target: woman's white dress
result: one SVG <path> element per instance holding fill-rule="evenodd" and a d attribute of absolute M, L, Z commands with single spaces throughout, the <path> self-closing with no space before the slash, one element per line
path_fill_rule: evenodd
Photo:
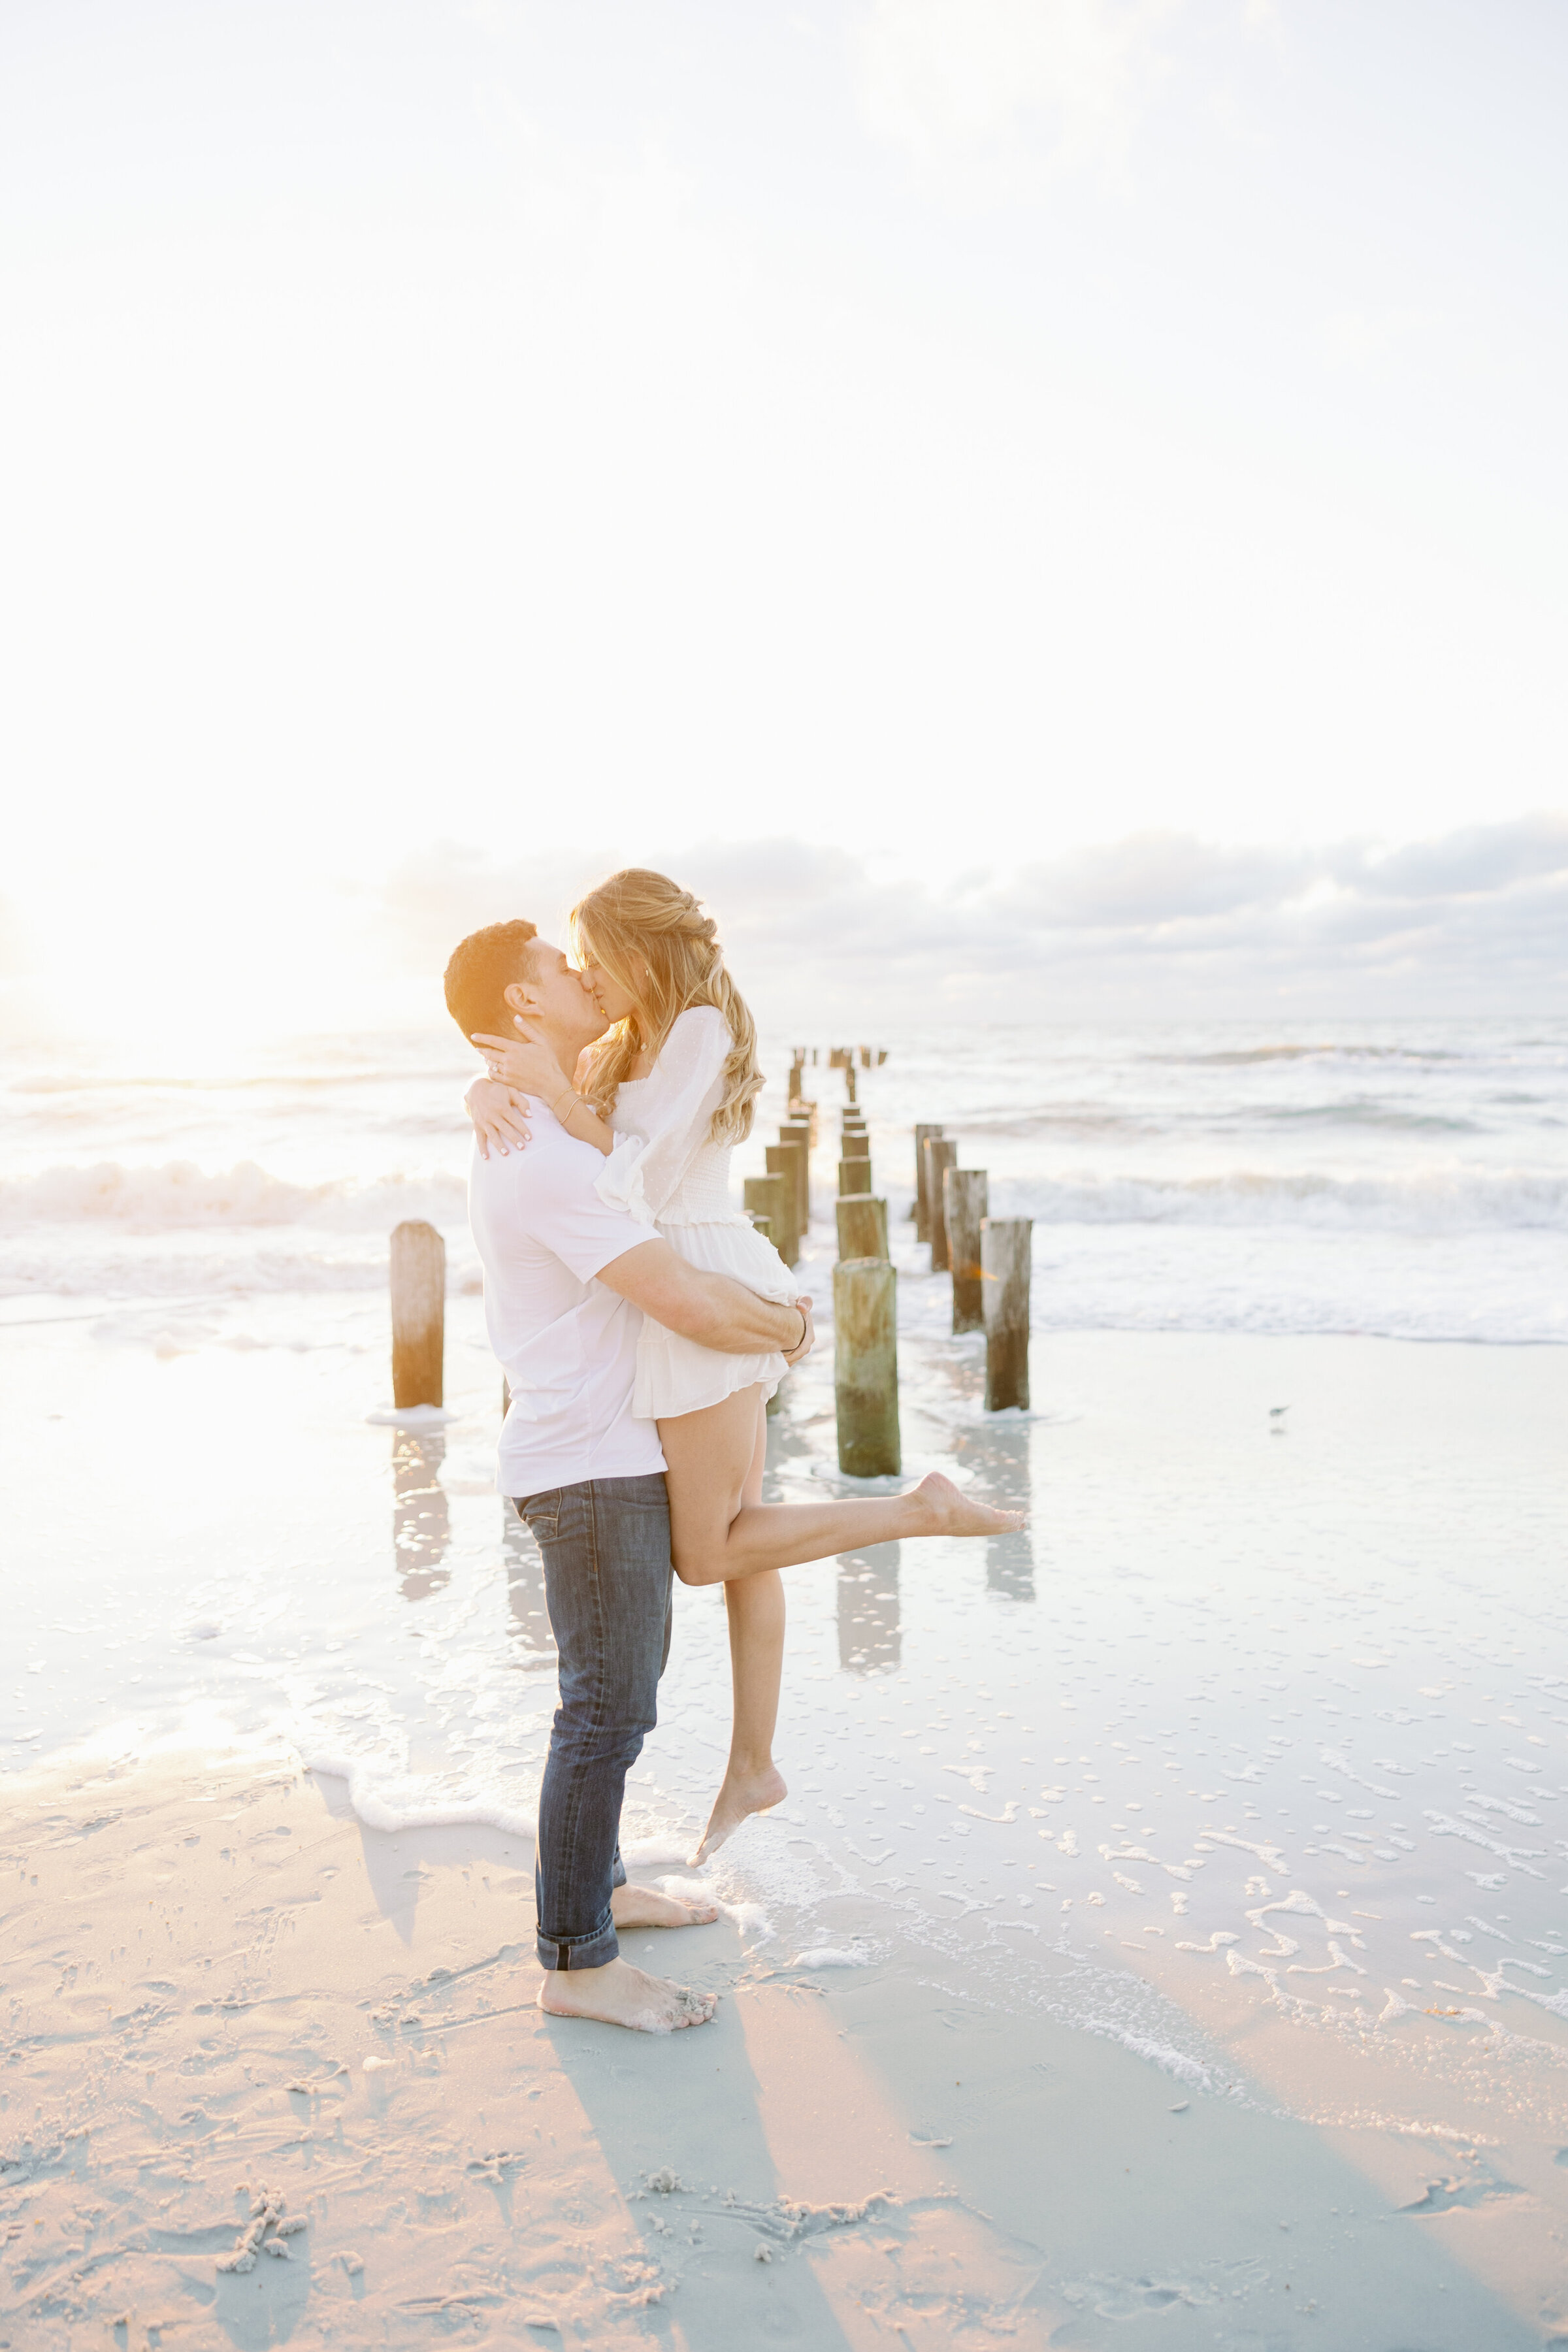
<path fill-rule="evenodd" d="M 796 1287 L 777 1252 L 731 1204 L 728 1191 L 731 1146 L 710 1139 L 710 1121 L 723 1094 L 723 1066 L 733 1045 L 728 1024 L 719 1009 L 702 1005 L 678 1015 L 653 1070 L 644 1078 L 620 1084 L 614 1112 L 615 1143 L 596 1182 L 605 1202 L 649 1221 L 682 1258 L 704 1270 L 727 1275 L 768 1299 L 793 1300 Z M 740 1389 L 763 1383 L 771 1395 L 787 1369 L 782 1352 L 740 1356 L 707 1349 L 645 1318 L 638 1345 L 633 1412 L 643 1418 L 674 1417 L 710 1406 Z"/>

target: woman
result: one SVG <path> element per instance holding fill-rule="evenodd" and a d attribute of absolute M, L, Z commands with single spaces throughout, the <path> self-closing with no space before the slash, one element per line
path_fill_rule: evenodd
<path fill-rule="evenodd" d="M 492 1076 L 476 1081 L 467 1097 L 483 1150 L 527 1144 L 517 1091 L 543 1100 L 571 1133 L 605 1154 L 597 1189 L 606 1202 L 646 1218 L 689 1263 L 733 1277 L 764 1297 L 790 1302 L 795 1290 L 778 1254 L 729 1202 L 728 1165 L 733 1144 L 748 1136 L 760 1088 L 754 1022 L 724 966 L 715 925 L 691 895 L 660 874 L 627 868 L 590 891 L 570 918 L 579 964 L 610 1029 L 584 1058 L 570 1110 L 553 1059 L 524 1033 L 522 1042 L 479 1034 Z M 972 1503 L 947 1479 L 933 1475 L 897 1499 L 792 1506 L 763 1505 L 767 1402 L 786 1369 L 783 1355 L 739 1357 L 710 1350 L 645 1318 L 638 1347 L 634 1412 L 657 1420 L 667 1464 L 673 1564 L 687 1583 L 724 1582 L 735 1706 L 727 1771 L 694 1861 L 706 1860 L 749 1813 L 775 1806 L 787 1792 L 773 1756 L 786 1614 L 779 1568 L 904 1536 L 993 1534 L 1018 1527 L 1022 1516 Z"/>

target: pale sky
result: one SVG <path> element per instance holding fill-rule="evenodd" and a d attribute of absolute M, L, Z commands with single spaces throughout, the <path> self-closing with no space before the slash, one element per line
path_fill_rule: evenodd
<path fill-rule="evenodd" d="M 901 904 L 950 964 L 997 909 L 1083 931 L 1106 872 L 1173 876 L 1170 920 L 1266 866 L 1260 954 L 1406 844 L 1529 889 L 1541 946 L 1520 988 L 1562 1002 L 1564 836 L 1531 814 L 1563 809 L 1568 15 L 1557 0 L 12 0 L 0 16 L 3 755 L 10 790 L 0 935 L 16 1027 L 44 1002 L 80 1015 L 84 926 L 124 1005 L 146 1018 L 219 964 L 286 1020 L 362 1000 L 368 971 L 428 971 L 396 924 L 418 902 L 467 927 L 628 857 L 731 877 L 757 922 L 773 875 L 818 908 L 824 873 L 856 873 L 858 906 Z"/>

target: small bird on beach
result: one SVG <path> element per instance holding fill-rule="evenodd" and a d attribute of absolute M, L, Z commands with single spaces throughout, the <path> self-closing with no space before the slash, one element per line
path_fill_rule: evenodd
<path fill-rule="evenodd" d="M 1290 1407 L 1287 1404 L 1269 1408 L 1269 1417 L 1274 1420 L 1278 1420 L 1289 1411 Z"/>

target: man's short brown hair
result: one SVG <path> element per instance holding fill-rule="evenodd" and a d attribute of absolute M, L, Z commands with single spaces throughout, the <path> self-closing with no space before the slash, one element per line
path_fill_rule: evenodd
<path fill-rule="evenodd" d="M 477 1032 L 510 1035 L 512 1019 L 503 993 L 509 985 L 532 980 L 529 949 L 537 936 L 536 925 L 521 919 L 494 923 L 465 938 L 453 951 L 443 977 L 447 1007 L 468 1040 Z"/>

